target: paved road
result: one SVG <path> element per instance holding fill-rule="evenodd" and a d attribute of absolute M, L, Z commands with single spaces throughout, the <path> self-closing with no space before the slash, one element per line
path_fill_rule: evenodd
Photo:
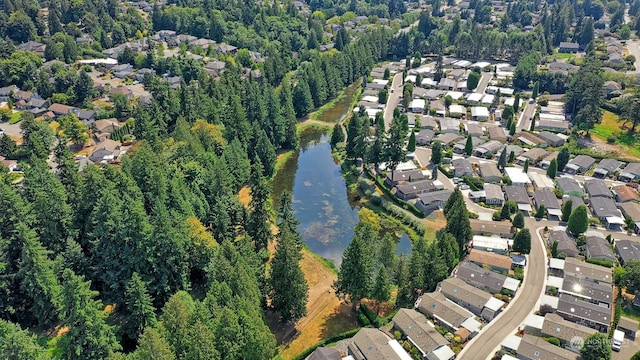
<path fill-rule="evenodd" d="M 394 75 L 391 86 L 389 92 L 387 102 L 384 113 L 384 117 L 385 127 L 387 131 L 389 130 L 391 123 L 393 119 L 393 114 L 394 110 L 400 102 L 400 98 L 402 95 L 402 83 L 403 73 L 399 72 Z"/>
<path fill-rule="evenodd" d="M 524 109 L 521 113 L 517 126 L 516 125 L 517 132 L 523 131 L 529 131 L 531 124 L 531 119 L 534 115 L 536 110 L 536 103 L 529 103 L 528 101 L 520 100 L 525 103 L 522 105 L 526 107 Z"/>
<path fill-rule="evenodd" d="M 482 94 L 485 92 L 486 88 L 493 77 L 493 73 L 491 72 L 482 72 L 482 75 L 479 83 L 476 89 L 475 90 L 476 93 L 480 93 Z"/>
<path fill-rule="evenodd" d="M 640 40 L 627 40 L 626 44 L 630 54 L 634 55 L 635 59 L 636 59 L 634 64 L 636 70 L 634 71 L 627 71 L 627 74 L 632 74 L 639 73 L 640 71 Z"/>
<path fill-rule="evenodd" d="M 532 247 L 528 262 L 524 280 L 516 296 L 511 302 L 505 311 L 496 318 L 490 324 L 480 331 L 478 335 L 467 344 L 457 358 L 462 359 L 490 359 L 505 337 L 514 332 L 524 321 L 528 315 L 534 311 L 538 300 L 543 290 L 546 277 L 546 252 L 543 240 L 539 235 L 532 227 Z"/>

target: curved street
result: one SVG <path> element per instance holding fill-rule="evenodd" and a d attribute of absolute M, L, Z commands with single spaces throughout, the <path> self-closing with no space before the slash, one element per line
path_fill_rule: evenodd
<path fill-rule="evenodd" d="M 536 224 L 535 220 L 528 218 L 526 224 L 532 231 L 532 247 L 525 272 L 524 280 L 518 292 L 505 311 L 480 331 L 478 335 L 467 344 L 458 356 L 459 359 L 487 359 L 492 357 L 504 338 L 513 333 L 524 321 L 529 314 L 533 312 L 544 287 L 546 276 L 546 252 L 544 241 L 539 234 L 540 228 L 535 228 Z"/>

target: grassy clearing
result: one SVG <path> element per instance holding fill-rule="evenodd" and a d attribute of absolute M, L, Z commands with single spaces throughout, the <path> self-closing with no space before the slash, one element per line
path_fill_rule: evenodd
<path fill-rule="evenodd" d="M 640 147 L 638 147 L 640 137 L 637 133 L 631 134 L 628 131 L 627 125 L 619 121 L 619 116 L 609 111 L 605 111 L 602 120 L 600 124 L 596 124 L 591 132 L 592 135 L 604 141 L 611 137 L 615 139 L 617 145 L 619 146 L 621 154 L 626 154 L 640 159 Z"/>
<path fill-rule="evenodd" d="M 15 124 L 21 121 L 21 112 L 13 112 L 8 121 L 8 123 L 13 124 Z"/>
<path fill-rule="evenodd" d="M 290 150 L 285 152 L 284 152 L 277 155 L 275 167 L 274 176 L 277 174 L 290 158 L 293 154 L 295 150 Z"/>

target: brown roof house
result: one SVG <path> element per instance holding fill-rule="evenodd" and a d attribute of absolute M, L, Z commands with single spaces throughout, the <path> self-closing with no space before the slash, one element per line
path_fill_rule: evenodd
<path fill-rule="evenodd" d="M 95 121 L 92 125 L 95 130 L 97 134 L 109 134 L 113 133 L 117 129 L 122 127 L 121 123 L 115 118 L 110 118 L 108 119 L 103 119 Z"/>
<path fill-rule="evenodd" d="M 116 95 L 121 95 L 125 96 L 129 100 L 133 99 L 133 93 L 128 87 L 124 86 L 120 86 L 115 88 L 111 88 L 109 91 L 109 95 L 112 101 L 113 101 L 113 96 Z"/>
<path fill-rule="evenodd" d="M 472 249 L 469 254 L 468 261 L 472 262 L 480 266 L 488 265 L 493 270 L 502 272 L 511 270 L 513 264 L 513 260 L 510 257 L 498 254 L 483 251 L 475 249 Z"/>
<path fill-rule="evenodd" d="M 106 139 L 95 145 L 94 152 L 90 155 L 89 159 L 94 162 L 99 162 L 105 160 L 109 161 L 114 159 L 118 156 L 120 149 L 121 144 L 118 142 L 110 139 Z"/>

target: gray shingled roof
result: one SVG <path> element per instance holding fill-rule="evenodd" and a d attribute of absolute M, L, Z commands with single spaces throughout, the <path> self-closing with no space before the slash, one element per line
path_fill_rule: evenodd
<path fill-rule="evenodd" d="M 394 317 L 393 319 L 394 327 L 401 331 L 406 337 L 410 338 L 413 343 L 427 354 L 439 346 L 442 345 L 448 344 L 448 342 L 435 328 L 432 324 L 430 324 L 424 315 L 412 309 L 400 309 Z"/>

